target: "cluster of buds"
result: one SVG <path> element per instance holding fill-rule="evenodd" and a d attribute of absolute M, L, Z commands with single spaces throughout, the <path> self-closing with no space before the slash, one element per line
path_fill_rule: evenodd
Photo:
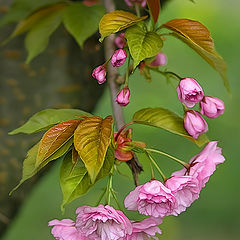
<path fill-rule="evenodd" d="M 206 122 L 200 114 L 207 116 L 209 118 L 215 118 L 224 113 L 225 107 L 223 101 L 218 98 L 209 96 L 205 96 L 201 86 L 197 82 L 194 78 L 183 78 L 180 82 L 177 88 L 177 92 L 178 98 L 187 108 L 191 108 L 195 106 L 196 103 L 200 103 L 200 112 L 193 110 L 188 109 L 185 111 L 184 122 L 184 126 L 186 130 L 192 137 L 196 139 L 203 133 L 208 131 L 208 126 Z"/>
<path fill-rule="evenodd" d="M 123 65 L 127 57 L 127 54 L 125 50 L 123 49 L 119 49 L 115 51 L 111 59 L 111 62 L 113 67 L 119 67 Z M 92 77 L 96 79 L 98 82 L 98 84 L 102 84 L 106 81 L 106 77 L 107 71 L 106 64 L 109 62 L 106 62 L 106 63 L 94 69 L 92 73 Z"/>
<path fill-rule="evenodd" d="M 126 52 L 123 48 L 125 47 L 126 43 L 126 41 L 124 37 L 124 33 L 120 33 L 115 39 L 115 43 L 118 48 L 114 53 L 111 58 L 111 63 L 113 67 L 118 67 L 122 66 L 125 62 L 127 57 L 127 53 Z M 106 63 L 94 69 L 92 73 L 92 77 L 96 79 L 98 82 L 98 84 L 102 84 L 107 81 L 106 80 L 107 69 L 106 64 L 107 66 L 108 60 Z M 122 106 L 125 106 L 129 104 L 130 91 L 127 85 L 118 93 L 118 94 L 116 98 L 116 102 Z"/>

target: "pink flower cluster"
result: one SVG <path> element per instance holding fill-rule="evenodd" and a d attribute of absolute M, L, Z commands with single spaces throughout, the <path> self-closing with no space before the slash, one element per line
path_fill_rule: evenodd
<path fill-rule="evenodd" d="M 76 211 L 77 217 L 75 222 L 69 219 L 57 220 L 53 220 L 49 222 L 49 226 L 53 226 L 52 231 L 51 231 L 54 237 L 59 240 L 141 240 L 150 239 L 150 237 L 154 237 L 156 233 L 161 233 L 161 232 L 157 225 L 161 224 L 162 220 L 161 219 L 149 218 L 139 222 L 132 222 L 124 215 L 122 211 L 116 210 L 110 206 L 100 205 L 96 207 L 84 206 L 79 207 Z"/>
<path fill-rule="evenodd" d="M 202 151 L 202 152 L 192 158 L 189 163 L 190 167 L 188 170 L 184 169 L 173 173 L 171 177 L 164 183 L 157 180 L 153 180 L 135 188 L 125 199 L 125 207 L 129 210 L 136 210 L 140 213 L 149 216 L 162 219 L 163 217 L 171 215 L 177 215 L 186 210 L 199 196 L 201 190 L 208 181 L 210 177 L 216 169 L 217 165 L 224 162 L 224 158 L 221 153 L 221 148 L 217 147 L 217 142 L 210 142 Z"/>
<path fill-rule="evenodd" d="M 217 146 L 217 142 L 214 141 L 207 144 L 203 150 L 189 161 L 189 169 L 185 168 L 173 173 L 172 176 L 163 183 L 157 180 L 152 180 L 144 184 L 137 187 L 126 197 L 124 202 L 125 206 L 128 210 L 136 210 L 141 214 L 149 216 L 147 219 L 138 222 L 130 221 L 121 210 L 116 210 L 110 206 L 106 206 L 100 205 L 96 207 L 84 206 L 79 207 L 76 211 L 77 216 L 75 222 L 70 219 L 56 220 L 49 221 L 49 226 L 53 226 L 52 231 L 52 235 L 59 240 L 140 240 L 157 239 L 156 234 L 162 234 L 158 226 L 162 223 L 162 219 L 167 216 L 172 215 L 177 216 L 193 203 L 198 198 L 202 188 L 204 188 L 210 177 L 216 169 L 218 164 L 223 163 L 225 159 L 222 154 L 221 149 Z"/>
<path fill-rule="evenodd" d="M 225 107 L 223 101 L 215 97 L 208 96 L 204 96 L 203 90 L 196 80 L 192 78 L 183 78 L 180 82 L 177 88 L 177 94 L 179 99 L 183 104 L 189 108 L 194 107 L 196 103 L 200 102 L 201 114 L 197 111 L 193 110 L 186 110 L 184 118 L 184 126 L 186 130 L 192 137 L 196 139 L 203 133 L 208 131 L 208 126 L 206 122 L 201 115 L 202 114 L 210 118 L 215 118 L 224 113 Z"/>

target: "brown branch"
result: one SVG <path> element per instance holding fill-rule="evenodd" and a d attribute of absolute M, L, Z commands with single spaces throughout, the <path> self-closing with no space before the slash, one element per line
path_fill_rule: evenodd
<path fill-rule="evenodd" d="M 115 118 L 116 126 L 118 130 L 123 126 L 125 125 L 123 111 L 122 107 L 118 104 L 117 104 L 115 100 L 117 95 L 119 91 L 120 86 L 117 84 L 116 80 L 118 76 L 118 72 L 116 68 L 112 67 L 111 64 L 108 64 L 108 81 L 111 94 L 111 99 L 114 118 Z M 136 187 L 138 184 L 139 186 L 138 175 L 141 171 L 143 171 L 142 167 L 136 156 L 131 160 L 127 162 L 127 163 L 132 172 L 132 173 Z M 114 35 L 110 35 L 110 36 L 106 38 L 104 45 L 105 49 L 105 59 L 107 60 L 111 57 L 114 52 L 115 48 L 114 41 Z M 115 10 L 115 5 L 113 0 L 104 0 L 104 4 L 107 12 L 111 12 Z"/>

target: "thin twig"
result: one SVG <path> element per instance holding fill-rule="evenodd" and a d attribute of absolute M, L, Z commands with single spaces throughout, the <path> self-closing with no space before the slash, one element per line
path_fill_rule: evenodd
<path fill-rule="evenodd" d="M 117 129 L 118 130 L 125 125 L 124 117 L 122 108 L 115 100 L 119 91 L 119 87 L 121 87 L 117 84 L 116 80 L 118 76 L 118 72 L 116 68 L 112 67 L 111 64 L 108 64 L 108 80 L 111 96 L 112 107 Z M 138 179 L 138 175 L 142 170 L 141 164 L 138 162 L 137 158 L 134 157 L 132 160 L 127 162 L 132 172 L 135 184 L 136 185 L 140 184 L 139 183 Z M 114 40 L 114 35 L 110 35 L 110 36 L 106 38 L 104 42 L 105 52 L 105 58 L 106 60 L 110 58 L 113 54 L 115 49 Z M 115 5 L 113 0 L 104 0 L 104 2 L 105 8 L 107 12 L 111 12 L 115 10 Z"/>

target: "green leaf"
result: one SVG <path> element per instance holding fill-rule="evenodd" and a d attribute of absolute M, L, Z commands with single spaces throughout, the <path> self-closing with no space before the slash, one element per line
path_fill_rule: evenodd
<path fill-rule="evenodd" d="M 218 54 L 215 48 L 213 40 L 208 29 L 202 24 L 200 22 L 188 19 L 174 19 L 166 23 L 162 26 L 174 32 L 169 34 L 181 40 L 194 50 L 206 61 L 219 73 L 223 80 L 225 86 L 230 94 L 230 88 L 226 73 L 227 69 L 226 64 L 222 57 Z"/>
<path fill-rule="evenodd" d="M 33 176 L 51 161 L 55 160 L 63 156 L 68 150 L 72 144 L 73 143 L 73 139 L 71 138 L 57 151 L 47 159 L 43 162 L 40 165 L 36 166 L 36 162 L 40 143 L 37 144 L 28 151 L 27 156 L 23 163 L 23 167 L 22 178 L 19 183 L 10 193 L 10 195 L 25 181 Z"/>
<path fill-rule="evenodd" d="M 62 211 L 64 211 L 64 207 L 71 202 L 76 199 L 87 193 L 89 190 L 93 185 L 86 169 L 82 161 L 78 161 L 77 165 L 75 167 L 72 161 L 72 155 L 70 151 L 65 157 L 62 164 L 60 172 L 60 183 L 63 195 L 63 201 L 61 207 Z M 104 162 L 103 166 L 96 179 L 96 181 L 101 180 L 99 179 L 103 178 L 109 174 L 113 166 L 115 158 L 114 155 L 114 150 L 110 147 L 107 152 Z"/>
<path fill-rule="evenodd" d="M 145 26 L 136 25 L 132 27 L 127 29 L 125 33 L 125 37 L 126 37 L 130 52 L 131 55 L 134 61 L 134 68 L 144 59 L 152 57 L 156 55 L 161 51 L 163 44 L 161 38 L 157 33 L 149 31 L 148 32 Z"/>
<path fill-rule="evenodd" d="M 97 116 L 84 119 L 75 131 L 74 136 L 74 146 L 88 171 L 92 182 L 94 183 L 103 165 L 106 153 L 111 141 L 113 120 L 112 116 L 109 116 L 104 119 Z"/>
<path fill-rule="evenodd" d="M 203 145 L 209 141 L 206 135 L 202 134 L 197 140 L 191 137 L 186 131 L 184 127 L 183 118 L 180 117 L 174 113 L 166 109 L 162 108 L 146 108 L 138 111 L 134 114 L 133 119 L 134 122 L 139 124 L 148 125 L 164 129 L 173 133 L 176 134 L 183 136 L 190 140 L 194 142 L 199 146 Z"/>
<path fill-rule="evenodd" d="M 62 122 L 83 116 L 92 116 L 91 114 L 77 109 L 47 109 L 33 115 L 24 125 L 10 132 L 9 134 L 12 135 L 20 133 L 32 134 L 40 131 L 49 129 L 49 128 L 58 123 Z"/>
<path fill-rule="evenodd" d="M 82 48 L 85 41 L 85 40 L 95 33 L 98 29 L 98 25 L 101 18 L 104 14 L 104 7 L 100 5 L 94 5 L 90 7 L 87 6 L 81 3 L 76 2 L 78 3 L 72 3 L 65 9 L 64 14 L 63 21 L 66 28 L 69 32 L 75 39 Z"/>
<path fill-rule="evenodd" d="M 25 18 L 29 15 L 35 10 L 48 4 L 53 4 L 59 2 L 59 0 L 43 0 L 39 1 L 27 0 L 15 0 L 8 11 L 0 20 L 0 27 L 6 24 L 13 22 L 17 22 Z"/>
<path fill-rule="evenodd" d="M 51 35 L 58 27 L 61 24 L 63 12 L 63 8 L 59 10 L 54 12 L 53 13 L 48 15 L 43 19 L 34 25 L 28 33 L 25 39 L 25 46 L 28 52 L 28 56 L 26 62 L 27 63 L 28 63 L 35 57 L 45 50 L 48 44 L 49 40 L 49 38 Z"/>
<path fill-rule="evenodd" d="M 99 31 L 101 35 L 101 37 L 100 41 L 103 41 L 103 39 L 111 34 L 118 32 L 131 26 L 147 18 L 147 16 L 139 17 L 129 12 L 124 11 L 120 10 L 116 10 L 116 11 L 111 12 L 104 15 L 101 20 L 99 24 Z"/>

